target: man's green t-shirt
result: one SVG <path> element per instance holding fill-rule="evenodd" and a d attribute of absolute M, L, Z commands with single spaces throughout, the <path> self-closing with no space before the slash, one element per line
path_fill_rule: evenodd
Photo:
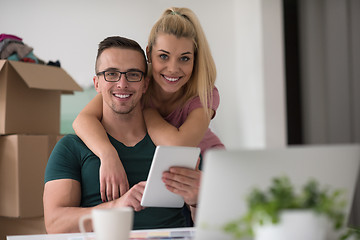
<path fill-rule="evenodd" d="M 80 138 L 75 135 L 70 134 L 63 137 L 56 145 L 48 161 L 45 173 L 45 183 L 57 179 L 73 179 L 80 182 L 81 186 L 81 207 L 91 207 L 102 203 L 100 192 L 99 172 L 100 164 L 100 160 L 95 154 L 90 151 Z M 148 134 L 143 139 L 133 147 L 128 147 L 115 139 L 108 135 L 111 142 L 117 150 L 127 175 L 130 187 L 141 181 L 146 181 L 147 177 L 155 150 L 155 146 Z M 139 212 L 135 212 L 134 217 L 134 224 L 133 229 L 170 228 L 185 226 L 185 219 L 180 208 L 147 208 Z"/>

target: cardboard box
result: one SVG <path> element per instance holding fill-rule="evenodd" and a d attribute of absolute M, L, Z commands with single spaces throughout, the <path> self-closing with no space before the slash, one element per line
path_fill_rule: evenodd
<path fill-rule="evenodd" d="M 51 152 L 57 141 L 62 136 L 56 135 L 5 135 L 0 137 L 0 216 L 9 217 L 36 217 L 43 216 L 43 201 L 42 201 L 44 182 L 44 174 L 47 162 Z"/>
<path fill-rule="evenodd" d="M 62 68 L 38 64 L 12 61 L 4 60 L 0 60 L 0 134 L 59 134 L 60 130 L 60 99 L 61 93 L 71 93 L 74 91 L 82 91 L 82 89 Z"/>
<path fill-rule="evenodd" d="M 21 235 L 42 234 L 46 234 L 46 231 L 44 223 L 44 217 L 28 218 L 14 218 L 0 217 L 0 240 L 6 240 L 6 236 L 17 235 Z"/>

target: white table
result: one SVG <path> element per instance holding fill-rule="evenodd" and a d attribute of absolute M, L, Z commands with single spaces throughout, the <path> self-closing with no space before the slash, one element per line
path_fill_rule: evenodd
<path fill-rule="evenodd" d="M 86 238 L 86 237 L 84 234 L 80 233 L 68 233 L 66 234 L 51 234 L 31 235 L 21 235 L 7 236 L 7 240 L 80 240 L 91 239 L 95 239 L 94 234 L 92 233 L 85 234 L 90 238 Z"/>
<path fill-rule="evenodd" d="M 130 235 L 130 239 L 134 240 L 139 239 L 144 239 L 158 237 L 160 237 L 156 239 L 171 239 L 175 236 L 177 240 L 192 240 L 195 234 L 195 228 L 173 228 L 169 229 L 162 229 L 140 230 L 136 230 L 132 231 Z M 30 235 L 25 235 L 7 236 L 7 240 L 95 240 L 95 233 L 88 233 L 84 234 L 80 233 L 67 233 L 65 234 L 52 234 Z"/>

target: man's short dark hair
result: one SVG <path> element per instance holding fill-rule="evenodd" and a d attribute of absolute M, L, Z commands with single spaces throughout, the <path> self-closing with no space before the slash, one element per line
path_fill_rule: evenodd
<path fill-rule="evenodd" d="M 135 41 L 124 37 L 116 36 L 111 36 L 113 37 L 108 37 L 99 43 L 99 45 L 96 60 L 96 65 L 97 65 L 97 61 L 99 57 L 105 49 L 111 48 L 115 48 L 128 49 L 137 51 L 141 53 L 143 57 L 145 66 L 145 76 L 147 73 L 148 67 L 146 57 L 144 51 L 139 44 Z M 98 67 L 96 66 L 95 66 L 96 69 Z M 97 69 L 94 70 L 97 71 Z"/>

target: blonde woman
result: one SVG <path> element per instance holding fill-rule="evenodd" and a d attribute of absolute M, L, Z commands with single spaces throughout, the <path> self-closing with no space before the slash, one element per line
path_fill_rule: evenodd
<path fill-rule="evenodd" d="M 150 83 L 147 91 L 143 97 L 143 112 L 148 132 L 155 145 L 200 146 L 202 154 L 209 148 L 225 148 L 219 139 L 209 128 L 209 123 L 214 116 L 219 104 L 219 93 L 215 86 L 216 68 L 204 33 L 196 16 L 190 9 L 173 7 L 166 10 L 152 28 L 146 50 L 149 66 Z M 103 201 L 110 201 L 124 194 L 129 188 L 126 174 L 119 157 L 113 146 L 109 142 L 107 134 L 100 122 L 102 105 L 101 95 L 97 95 L 80 113 L 72 124 L 76 133 L 95 154 L 101 159 L 100 178 L 101 197 Z M 165 174 L 163 180 L 170 191 L 181 195 L 195 206 L 197 202 L 198 189 L 188 192 L 175 182 L 167 179 Z M 124 86 L 122 94 L 113 94 L 114 99 L 120 102 L 132 101 L 132 94 Z M 181 172 L 172 172 L 167 174 L 181 174 Z"/>

